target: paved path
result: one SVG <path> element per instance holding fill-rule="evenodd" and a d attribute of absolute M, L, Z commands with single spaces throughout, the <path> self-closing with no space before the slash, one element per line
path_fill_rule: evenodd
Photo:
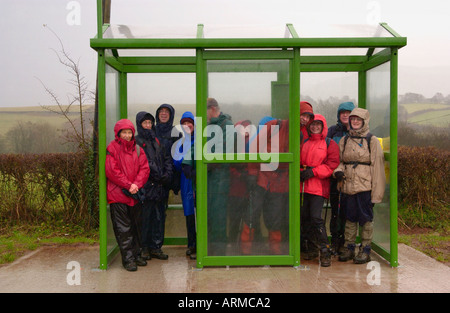
<path fill-rule="evenodd" d="M 169 254 L 169 260 L 164 261 L 152 259 L 146 267 L 140 267 L 137 272 L 127 272 L 122 268 L 120 260 L 116 258 L 107 271 L 98 270 L 99 246 L 78 246 L 44 247 L 28 254 L 11 264 L 0 267 L 0 293 L 24 292 L 97 293 L 109 292 L 182 293 L 287 293 L 336 292 L 340 293 L 355 292 L 373 293 L 386 292 L 404 293 L 415 292 L 450 292 L 450 268 L 419 252 L 405 245 L 399 244 L 399 268 L 391 268 L 385 260 L 373 253 L 372 260 L 377 262 L 374 268 L 367 269 L 367 265 L 356 265 L 350 262 L 342 263 L 334 259 L 331 267 L 323 268 L 319 266 L 317 261 L 303 261 L 301 268 L 285 267 L 223 267 L 196 269 L 195 262 L 185 256 L 185 248 L 178 246 L 164 247 L 164 251 Z M 79 275 L 72 275 L 77 271 L 73 264 L 80 264 Z M 77 280 L 78 276 L 80 284 L 69 285 Z"/>

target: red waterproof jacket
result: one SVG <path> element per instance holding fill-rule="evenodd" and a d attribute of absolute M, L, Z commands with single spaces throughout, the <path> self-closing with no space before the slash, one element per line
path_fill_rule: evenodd
<path fill-rule="evenodd" d="M 121 189 L 129 189 L 134 182 L 141 189 L 147 181 L 150 173 L 149 167 L 145 153 L 141 148 L 139 157 L 136 150 L 135 129 L 133 124 L 130 120 L 124 119 L 120 119 L 116 124 L 114 128 L 115 140 L 111 141 L 107 148 L 107 152 L 105 165 L 105 169 L 107 181 L 107 199 L 108 203 L 122 203 L 131 206 L 137 205 L 138 201 L 125 195 Z M 132 141 L 127 141 L 119 138 L 119 132 L 124 129 L 131 129 L 133 134 Z"/>
<path fill-rule="evenodd" d="M 304 166 L 313 168 L 314 177 L 302 182 L 300 187 L 302 191 L 304 183 L 304 192 L 307 193 L 322 196 L 328 199 L 330 190 L 330 177 L 335 169 L 337 168 L 340 162 L 339 155 L 339 147 L 334 140 L 330 140 L 329 146 L 325 140 L 328 130 L 325 118 L 319 114 L 315 114 L 314 121 L 320 120 L 323 124 L 323 130 L 321 134 L 310 134 L 308 139 L 303 144 L 301 150 L 301 169 L 302 171 Z"/>
<path fill-rule="evenodd" d="M 278 163 L 276 169 L 263 171 L 260 170 L 260 164 L 256 163 L 249 163 L 249 175 L 257 175 L 257 184 L 268 191 L 278 193 L 285 193 L 289 191 L 289 163 Z M 275 119 L 270 121 L 265 124 L 267 127 L 267 136 L 266 140 L 261 140 L 261 132 L 258 136 L 258 152 L 278 152 L 280 153 L 289 152 L 289 120 L 279 120 Z M 271 151 L 272 144 L 278 151 Z M 272 126 L 279 126 L 273 129 L 276 133 L 272 133 Z"/>

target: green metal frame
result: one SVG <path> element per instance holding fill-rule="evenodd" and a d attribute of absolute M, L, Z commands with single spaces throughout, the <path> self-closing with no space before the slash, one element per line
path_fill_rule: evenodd
<path fill-rule="evenodd" d="M 105 64 L 109 65 L 119 72 L 119 110 L 121 118 L 127 118 L 127 73 L 196 73 L 196 115 L 206 122 L 206 105 L 208 78 L 206 64 L 207 60 L 259 60 L 282 59 L 289 60 L 289 101 L 290 116 L 289 120 L 290 134 L 289 142 L 290 152 L 280 154 L 279 161 L 289 163 L 289 202 L 290 234 L 289 255 L 275 256 L 207 256 L 207 164 L 226 162 L 260 162 L 268 159 L 259 154 L 254 161 L 247 154 L 244 161 L 228 161 L 225 156 L 223 161 L 200 159 L 196 160 L 197 176 L 197 267 L 232 265 L 300 265 L 300 149 L 299 126 L 300 72 L 358 72 L 358 99 L 360 107 L 366 107 L 366 74 L 368 70 L 390 61 L 390 153 L 384 154 L 390 163 L 390 252 L 375 244 L 374 249 L 394 266 L 398 266 L 397 230 L 397 85 L 398 49 L 406 45 L 406 38 L 400 36 L 385 23 L 379 24 L 393 35 L 393 37 L 361 38 L 300 38 L 291 23 L 286 25 L 293 38 L 245 38 L 203 39 L 203 24 L 198 25 L 196 38 L 186 39 L 105 39 L 102 35 L 109 25 L 102 22 L 102 0 L 97 0 L 97 17 L 98 21 L 97 36 L 90 41 L 91 47 L 98 52 L 98 108 L 99 164 L 104 164 L 106 157 L 106 117 Z M 104 167 L 99 166 L 100 242 L 100 269 L 106 269 L 113 253 L 109 255 L 106 246 L 107 241 L 106 180 Z M 119 56 L 120 49 L 195 49 L 195 56 L 139 57 Z M 368 48 L 367 55 L 325 56 L 301 56 L 300 50 L 306 48 Z M 196 131 L 196 152 L 198 156 L 202 155 L 202 147 L 207 143 L 202 131 Z M 164 244 L 186 244 L 186 238 L 169 238 Z M 375 48 L 385 48 L 374 55 Z M 231 65 L 223 71 L 234 71 Z M 105 56 L 105 51 L 110 49 L 112 53 Z M 173 205 L 170 209 L 181 209 Z M 250 66 L 246 70 L 255 71 Z M 239 160 L 236 154 L 233 160 Z"/>

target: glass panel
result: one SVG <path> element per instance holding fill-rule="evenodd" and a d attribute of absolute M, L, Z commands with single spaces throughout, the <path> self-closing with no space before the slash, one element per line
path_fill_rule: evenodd
<path fill-rule="evenodd" d="M 131 74 L 127 74 L 128 117 L 134 124 L 136 115 L 139 111 L 146 111 L 155 116 L 157 108 L 164 103 L 172 105 L 175 110 L 174 125 L 178 125 L 182 115 L 186 111 L 192 111 L 195 115 L 196 93 L 195 73 L 149 73 Z"/>
<path fill-rule="evenodd" d="M 286 24 L 274 25 L 269 25 L 265 24 L 263 25 L 205 25 L 204 30 L 204 38 L 284 38 L 286 35 Z"/>
<path fill-rule="evenodd" d="M 358 73 L 324 72 L 317 73 L 309 72 L 302 72 L 300 79 L 300 99 L 311 103 L 313 107 L 314 112 L 323 115 L 326 119 L 328 127 L 335 125 L 337 122 L 337 112 L 339 104 L 350 101 L 354 103 L 356 107 L 358 104 Z"/>
<path fill-rule="evenodd" d="M 249 164 L 208 164 L 208 255 L 218 256 L 231 255 L 289 255 L 289 176 L 288 163 L 280 164 L 276 171 L 261 171 L 261 163 L 251 163 Z M 248 175 L 251 170 L 255 175 Z"/>
<path fill-rule="evenodd" d="M 285 60 L 251 60 L 247 61 L 237 60 L 232 61 L 208 61 L 208 96 L 216 99 L 222 112 L 230 115 L 234 123 L 244 120 L 249 120 L 255 125 L 265 117 L 270 116 L 274 118 L 288 119 L 289 113 L 289 61 Z"/>
<path fill-rule="evenodd" d="M 113 140 L 115 139 L 114 128 L 116 122 L 120 119 L 119 114 L 119 76 L 117 71 L 108 65 L 106 65 L 105 75 L 106 77 L 105 85 L 106 95 L 105 104 L 106 102 L 106 139 L 107 145 Z M 109 204 L 107 206 L 107 248 L 108 252 L 116 246 L 116 241 L 111 221 L 110 211 Z"/>
<path fill-rule="evenodd" d="M 289 188 L 288 163 L 271 162 L 271 165 L 258 163 L 220 164 L 208 164 L 207 188 L 208 226 L 208 255 L 248 255 L 289 254 Z M 223 151 L 230 147 L 232 152 L 288 152 L 288 132 L 282 131 L 282 127 L 287 127 L 289 115 L 289 60 L 240 60 L 238 61 L 208 61 L 208 94 L 216 100 L 221 112 L 230 116 L 236 135 L 226 133 L 226 142 L 221 142 Z M 256 128 L 275 118 L 273 128 Z M 210 120 L 210 124 L 215 124 L 223 129 L 226 125 L 218 120 Z M 249 131 L 248 136 L 244 137 L 246 133 L 239 133 L 240 125 Z M 236 145 L 225 145 L 235 137 Z M 255 149 L 256 142 L 259 150 Z M 259 130 L 259 137 L 255 136 Z"/>
<path fill-rule="evenodd" d="M 367 108 L 370 112 L 370 132 L 379 138 L 385 153 L 389 153 L 390 149 L 390 61 L 372 69 L 367 72 Z M 382 203 L 374 205 L 374 234 L 373 241 L 389 252 L 390 250 L 390 213 L 389 198 L 390 194 L 389 173 L 389 161 L 385 161 L 386 185 L 385 195 Z"/>
<path fill-rule="evenodd" d="M 128 117 L 136 127 L 136 116 L 138 112 L 143 111 L 150 112 L 156 119 L 156 111 L 161 104 L 166 103 L 171 105 L 175 110 L 175 116 L 173 120 L 173 125 L 177 127 L 184 112 L 191 111 L 195 116 L 196 90 L 195 73 L 150 73 L 130 74 L 127 74 L 127 81 L 128 113 Z M 166 210 L 165 233 L 165 238 L 176 237 L 187 237 L 186 228 L 186 222 L 183 210 L 173 209 Z M 178 204 L 182 204 L 181 198 L 181 194 L 175 195 L 170 191 L 168 205 Z"/>

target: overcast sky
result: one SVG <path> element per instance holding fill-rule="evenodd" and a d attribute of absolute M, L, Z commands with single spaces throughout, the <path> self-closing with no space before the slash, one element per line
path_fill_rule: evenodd
<path fill-rule="evenodd" d="M 262 29 L 263 25 L 284 27 L 285 23 L 292 23 L 300 36 L 319 36 L 331 30 L 340 30 L 344 33 L 349 29 L 367 26 L 380 22 L 386 22 L 401 35 L 408 38 L 408 44 L 399 52 L 399 93 L 412 92 L 421 93 L 430 98 L 438 91 L 446 95 L 450 93 L 450 1 L 444 0 L 387 1 L 361 0 L 339 1 L 335 0 L 311 1 L 289 0 L 127 0 L 112 0 L 111 24 L 116 24 L 169 26 L 195 30 L 197 24 L 204 23 L 206 31 L 220 25 L 230 25 L 249 26 L 253 29 Z M 49 97 L 44 91 L 38 79 L 57 92 L 64 101 L 65 94 L 72 89 L 67 83 L 69 77 L 66 71 L 59 63 L 52 49 L 59 49 L 58 40 L 42 25 L 47 24 L 59 35 L 73 58 L 78 60 L 83 74 L 93 90 L 96 74 L 96 52 L 90 48 L 89 41 L 96 33 L 96 0 L 66 0 L 2 0 L 0 12 L 0 38 L 2 45 L 0 52 L 0 107 L 11 106 L 32 106 L 49 103 Z"/>

